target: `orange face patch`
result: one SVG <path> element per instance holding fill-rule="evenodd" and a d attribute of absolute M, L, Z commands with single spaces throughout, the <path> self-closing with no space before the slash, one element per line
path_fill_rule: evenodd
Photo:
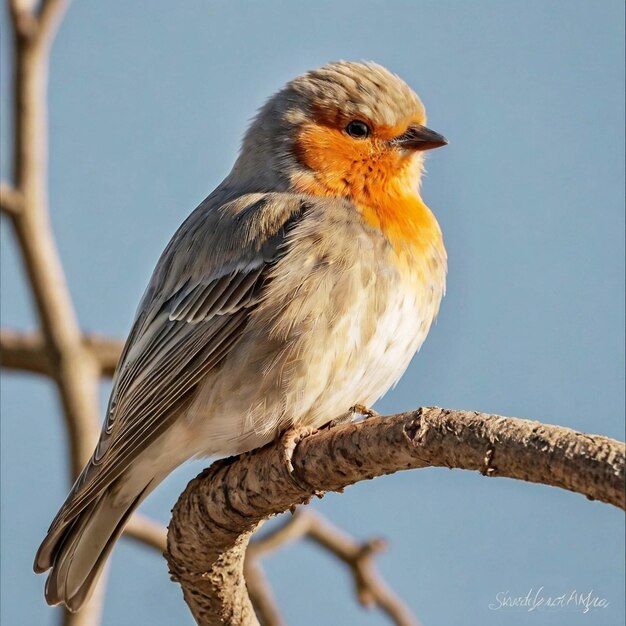
<path fill-rule="evenodd" d="M 293 181 L 297 190 L 311 195 L 347 197 L 355 204 L 369 224 L 383 231 L 395 247 L 404 247 L 408 244 L 419 245 L 431 241 L 433 236 L 440 237 L 439 227 L 433 215 L 420 198 L 418 188 L 422 168 L 421 160 L 410 154 L 403 153 L 389 144 L 388 140 L 402 133 L 407 127 L 378 129 L 367 139 L 355 139 L 336 127 L 312 123 L 303 127 L 296 141 L 296 154 L 301 163 L 309 168 L 310 172 Z"/>

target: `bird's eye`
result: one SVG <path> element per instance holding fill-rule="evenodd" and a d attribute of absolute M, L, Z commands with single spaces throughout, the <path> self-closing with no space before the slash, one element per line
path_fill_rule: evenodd
<path fill-rule="evenodd" d="M 358 120 L 354 120 L 349 123 L 346 128 L 346 132 L 352 137 L 358 139 L 362 139 L 367 138 L 370 134 L 370 130 L 369 126 L 365 123 Z"/>

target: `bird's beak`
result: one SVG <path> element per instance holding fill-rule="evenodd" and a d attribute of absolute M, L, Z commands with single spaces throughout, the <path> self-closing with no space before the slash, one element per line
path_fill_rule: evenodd
<path fill-rule="evenodd" d="M 406 132 L 392 140 L 393 144 L 404 149 L 422 151 L 437 148 L 448 144 L 447 139 L 438 133 L 422 125 L 411 125 Z"/>

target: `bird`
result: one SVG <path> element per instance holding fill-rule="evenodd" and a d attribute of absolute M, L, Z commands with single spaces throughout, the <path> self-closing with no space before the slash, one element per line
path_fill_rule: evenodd
<path fill-rule="evenodd" d="M 447 256 L 438 222 L 419 194 L 426 151 L 448 144 L 443 136 L 427 127 L 425 108 L 418 96 L 402 79 L 377 63 L 338 61 L 297 76 L 264 103 L 246 131 L 238 157 L 226 178 L 182 223 L 160 257 L 140 304 L 117 368 L 101 434 L 93 454 L 52 523 L 35 557 L 35 572 L 50 571 L 45 586 L 46 601 L 76 612 L 88 599 L 109 554 L 133 511 L 172 470 L 191 458 L 236 455 L 264 446 L 291 429 L 318 429 L 353 406 L 370 407 L 399 380 L 430 330 L 445 291 Z"/>

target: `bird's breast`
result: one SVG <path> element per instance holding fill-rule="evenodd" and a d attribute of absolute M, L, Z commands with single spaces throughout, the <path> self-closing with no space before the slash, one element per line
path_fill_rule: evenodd
<path fill-rule="evenodd" d="M 281 431 L 293 425 L 320 426 L 357 403 L 371 405 L 398 380 L 423 342 L 438 311 L 445 281 L 445 255 L 437 245 L 424 246 L 421 253 L 393 246 L 381 233 L 354 214 L 354 208 L 334 206 L 310 214 L 292 233 L 288 251 L 274 268 L 263 300 L 251 315 L 241 340 L 218 374 L 208 380 L 194 410 L 202 421 L 207 407 L 219 407 L 219 416 L 209 416 L 213 438 L 219 430 L 225 441 L 219 450 L 234 453 L 264 444 Z M 230 448 L 226 440 L 236 441 L 237 447 Z"/>

